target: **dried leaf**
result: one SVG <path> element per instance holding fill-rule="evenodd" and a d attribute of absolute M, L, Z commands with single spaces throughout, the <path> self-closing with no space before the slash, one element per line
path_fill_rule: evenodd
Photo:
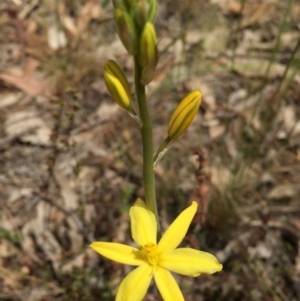
<path fill-rule="evenodd" d="M 67 43 L 67 40 L 65 35 L 63 31 L 58 29 L 58 28 L 57 24 L 51 24 L 53 25 L 49 26 L 47 34 L 47 38 L 49 47 L 54 50 L 58 50 L 58 49 L 66 47 Z"/>
<path fill-rule="evenodd" d="M 25 77 L 20 77 L 8 74 L 4 73 L 0 74 L 0 79 L 1 79 L 8 84 L 16 87 L 26 93 L 26 94 L 34 96 L 39 95 L 45 93 L 46 89 L 47 86 L 45 82 L 39 81 Z"/>
<path fill-rule="evenodd" d="M 23 91 L 27 94 L 33 96 L 44 94 L 49 90 L 48 86 L 45 81 L 35 79 L 34 77 L 36 74 L 37 67 L 39 66 L 39 61 L 30 56 L 29 55 L 26 59 L 23 69 L 19 68 L 12 68 L 4 73 L 0 74 L 0 78 L 8 84 L 12 85 L 18 88 Z"/>
<path fill-rule="evenodd" d="M 0 96 L 0 108 L 2 108 L 10 106 L 16 103 L 22 98 L 23 94 L 24 93 L 18 92 L 13 92 L 11 93 L 1 93 Z"/>
<path fill-rule="evenodd" d="M 295 197 L 299 194 L 299 189 L 298 185 L 292 184 L 281 184 L 283 185 L 278 185 L 273 188 L 269 193 L 268 195 L 268 199 L 273 200 L 289 200 Z"/>
<path fill-rule="evenodd" d="M 37 113 L 33 111 L 20 111 L 22 112 L 11 113 L 8 117 L 5 123 L 5 129 L 8 135 L 13 135 L 11 136 L 18 135 L 23 133 L 25 134 L 19 138 L 25 142 L 29 142 L 33 144 L 42 145 L 48 145 L 50 142 L 51 128 L 47 127 L 43 119 L 37 116 Z M 32 129 L 32 133 L 28 133 Z"/>

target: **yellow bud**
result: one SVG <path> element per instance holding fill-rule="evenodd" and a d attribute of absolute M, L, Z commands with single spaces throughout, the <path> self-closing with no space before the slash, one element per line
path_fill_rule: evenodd
<path fill-rule="evenodd" d="M 196 90 L 188 94 L 179 104 L 174 111 L 169 122 L 168 131 L 168 137 L 173 140 L 180 136 L 189 126 L 195 117 L 199 109 L 201 103 L 202 93 Z"/>
<path fill-rule="evenodd" d="M 141 83 L 144 85 L 148 84 L 152 80 L 154 76 L 154 72 L 158 61 L 157 46 L 156 34 L 154 26 L 151 22 L 147 22 L 144 28 L 140 38 L 140 45 L 138 57 L 139 63 L 143 68 L 142 73 Z"/>
<path fill-rule="evenodd" d="M 129 54 L 133 55 L 137 54 L 137 51 L 138 39 L 136 30 L 135 25 L 132 19 L 128 13 L 124 10 L 120 9 L 116 9 L 114 13 L 114 17 L 118 34 L 124 46 L 128 52 Z"/>
<path fill-rule="evenodd" d="M 129 83 L 125 75 L 118 65 L 114 60 L 108 60 L 105 65 L 104 68 L 104 72 L 109 74 L 115 77 L 119 80 L 126 92 L 128 96 L 128 98 L 131 98 L 131 91 Z"/>
<path fill-rule="evenodd" d="M 117 104 L 118 104 L 122 107 L 127 110 L 132 111 L 131 106 L 131 96 L 130 87 L 128 82 L 125 76 L 119 67 L 114 61 L 110 60 L 106 63 L 106 64 L 104 68 L 104 78 L 106 86 L 111 96 Z"/>
<path fill-rule="evenodd" d="M 141 35 L 140 42 L 138 59 L 141 66 L 144 67 L 151 65 L 155 65 L 156 67 L 157 61 L 157 45 L 156 34 L 154 26 L 151 22 L 147 22 L 145 25 Z"/>

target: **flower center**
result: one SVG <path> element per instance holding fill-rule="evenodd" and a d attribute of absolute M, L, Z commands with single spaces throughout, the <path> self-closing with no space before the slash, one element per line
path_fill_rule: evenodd
<path fill-rule="evenodd" d="M 152 266 L 156 266 L 158 264 L 159 260 L 158 252 L 157 249 L 157 245 L 152 243 L 149 243 L 141 247 L 141 251 L 142 255 L 147 262 Z"/>

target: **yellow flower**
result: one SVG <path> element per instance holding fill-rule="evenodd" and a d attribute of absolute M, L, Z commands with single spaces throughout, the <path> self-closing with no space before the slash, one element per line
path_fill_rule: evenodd
<path fill-rule="evenodd" d="M 89 246 L 100 254 L 110 259 L 120 263 L 136 266 L 139 266 L 127 275 L 121 283 L 116 296 L 116 301 L 138 301 L 142 300 L 146 293 L 153 275 L 157 286 L 162 296 L 165 301 L 179 301 L 184 300 L 183 296 L 175 280 L 170 272 L 175 272 L 184 275 L 195 277 L 203 273 L 211 274 L 221 270 L 222 266 L 214 256 L 209 253 L 189 248 L 176 248 L 180 243 L 185 235 L 197 209 L 197 203 L 193 202 L 191 206 L 184 210 L 176 219 L 167 230 L 160 240 L 158 244 L 156 243 L 157 227 L 155 216 L 141 199 L 138 199 L 130 209 L 131 229 L 133 239 L 138 244 L 139 248 L 136 248 L 118 243 L 100 242 L 94 242 Z"/>

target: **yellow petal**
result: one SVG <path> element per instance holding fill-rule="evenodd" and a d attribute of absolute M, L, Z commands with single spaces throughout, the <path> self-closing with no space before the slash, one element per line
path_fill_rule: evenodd
<path fill-rule="evenodd" d="M 160 255 L 160 259 L 159 264 L 161 267 L 169 270 L 183 275 L 195 277 L 202 273 L 211 274 L 222 270 L 222 264 L 219 263 L 216 257 L 209 253 L 189 248 L 179 248 L 174 250 L 169 253 Z"/>
<path fill-rule="evenodd" d="M 157 226 L 156 220 L 154 214 L 149 210 L 144 202 L 139 198 L 135 203 L 130 209 L 131 231 L 133 239 L 139 246 L 143 246 L 150 243 L 156 244 Z"/>
<path fill-rule="evenodd" d="M 144 297 L 150 284 L 153 274 L 153 268 L 148 265 L 142 265 L 131 272 L 127 275 L 121 283 L 117 292 L 116 301 L 141 301 Z"/>
<path fill-rule="evenodd" d="M 125 245 L 117 243 L 103 242 L 93 242 L 90 246 L 90 247 L 103 256 L 111 260 L 124 264 L 137 266 L 145 263 L 146 262 L 142 260 L 140 256 L 140 250 L 137 249 L 130 246 Z"/>
<path fill-rule="evenodd" d="M 166 253 L 170 251 L 175 249 L 180 243 L 184 237 L 195 214 L 197 210 L 197 204 L 196 202 L 192 202 L 191 206 L 190 206 L 181 213 L 170 226 L 162 237 L 158 244 L 158 252 L 161 253 Z"/>
<path fill-rule="evenodd" d="M 164 269 L 157 266 L 154 270 L 154 278 L 157 286 L 164 301 L 184 301 L 184 299 L 180 289 L 174 278 L 170 272 Z"/>

